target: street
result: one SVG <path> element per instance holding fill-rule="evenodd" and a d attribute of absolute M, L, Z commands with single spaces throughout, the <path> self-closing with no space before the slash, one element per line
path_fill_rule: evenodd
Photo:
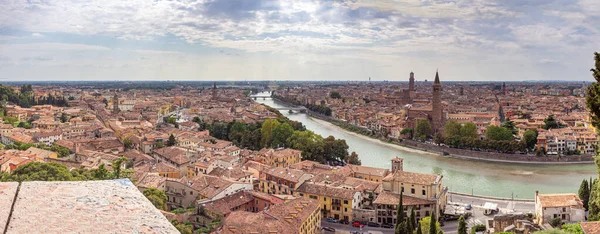
<path fill-rule="evenodd" d="M 469 212 L 473 214 L 466 221 L 469 228 L 479 224 L 485 224 L 488 219 L 493 219 L 494 215 L 485 216 L 483 207 L 486 202 L 489 202 L 498 204 L 499 214 L 504 214 L 516 212 L 524 212 L 522 213 L 534 212 L 535 206 L 533 201 L 523 201 L 501 200 L 489 198 L 483 198 L 467 196 L 455 194 L 448 194 L 448 205 L 456 207 L 464 207 L 468 204 L 471 204 L 472 208 Z M 331 227 L 335 229 L 337 233 L 350 233 L 350 231 L 358 231 L 363 233 L 376 234 L 394 234 L 394 229 L 368 227 L 366 226 L 361 230 L 352 226 L 338 223 L 330 223 L 323 219 L 321 226 L 324 227 Z M 458 221 L 446 221 L 441 229 L 447 234 L 457 233 Z M 330 234 L 335 232 L 322 231 L 322 233 Z"/>

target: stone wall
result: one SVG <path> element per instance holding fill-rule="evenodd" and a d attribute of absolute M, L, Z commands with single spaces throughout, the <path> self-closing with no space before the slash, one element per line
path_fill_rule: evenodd
<path fill-rule="evenodd" d="M 520 161 L 539 162 L 593 162 L 593 158 L 592 155 L 573 155 L 565 156 L 567 155 L 559 156 L 539 156 L 520 154 L 510 154 L 491 152 L 476 151 L 463 149 L 452 148 L 414 141 L 405 139 L 405 140 L 398 144 L 410 147 L 443 154 L 441 153 L 445 152 L 452 156 L 462 157 L 460 156 L 468 157 L 473 159 L 490 160 Z"/>
<path fill-rule="evenodd" d="M 376 210 L 362 209 L 355 208 L 352 212 L 353 221 L 358 221 L 363 223 L 368 222 L 376 222 Z"/>

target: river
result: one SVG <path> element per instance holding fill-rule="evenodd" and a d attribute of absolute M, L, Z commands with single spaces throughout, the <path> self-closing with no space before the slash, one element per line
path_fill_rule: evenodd
<path fill-rule="evenodd" d="M 390 168 L 390 160 L 395 157 L 400 157 L 404 159 L 404 170 L 414 172 L 443 174 L 443 185 L 448 187 L 451 191 L 479 195 L 510 198 L 522 198 L 533 199 L 536 189 L 543 193 L 562 193 L 569 192 L 576 193 L 583 178 L 597 177 L 597 173 L 594 164 L 544 165 L 488 162 L 444 157 L 436 154 L 419 151 L 382 142 L 350 132 L 325 121 L 313 118 L 301 113 L 288 113 L 288 111 L 281 111 L 281 113 L 290 119 L 301 122 L 310 130 L 325 137 L 331 135 L 337 138 L 346 140 L 350 152 L 355 151 L 359 156 L 364 166 L 384 168 Z M 286 107 L 284 105 L 268 98 L 267 99 L 257 98 L 257 102 L 276 108 Z M 267 95 L 270 93 L 261 93 L 258 95 Z"/>

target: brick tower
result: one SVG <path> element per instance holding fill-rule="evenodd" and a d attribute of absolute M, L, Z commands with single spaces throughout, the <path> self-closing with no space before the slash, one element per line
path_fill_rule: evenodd
<path fill-rule="evenodd" d="M 436 70 L 435 80 L 432 86 L 432 111 L 431 115 L 432 119 L 432 128 L 434 132 L 436 132 L 443 127 L 443 109 L 441 101 L 442 91 L 442 87 L 439 78 L 438 72 Z"/>

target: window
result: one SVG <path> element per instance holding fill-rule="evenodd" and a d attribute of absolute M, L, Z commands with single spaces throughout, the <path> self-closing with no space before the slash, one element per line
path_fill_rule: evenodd
<path fill-rule="evenodd" d="M 344 212 L 347 212 L 347 208 L 344 208 Z"/>
<path fill-rule="evenodd" d="M 422 195 L 425 196 L 426 196 L 426 190 L 422 190 Z"/>
<path fill-rule="evenodd" d="M 415 189 L 413 188 L 411 188 L 411 194 L 415 194 Z"/>
<path fill-rule="evenodd" d="M 324 197 L 324 201 L 326 201 L 326 197 Z"/>
<path fill-rule="evenodd" d="M 344 204 L 348 204 L 348 200 L 344 200 Z"/>

